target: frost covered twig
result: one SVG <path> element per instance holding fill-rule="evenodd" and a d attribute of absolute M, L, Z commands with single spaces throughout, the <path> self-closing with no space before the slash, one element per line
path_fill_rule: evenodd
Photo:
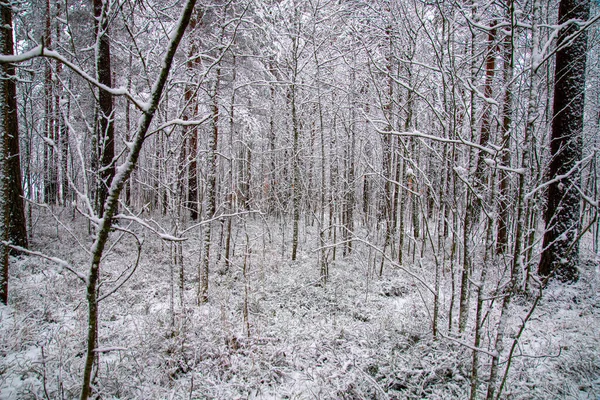
<path fill-rule="evenodd" d="M 483 348 L 479 348 L 471 345 L 456 338 L 446 335 L 441 332 L 438 333 L 444 338 L 452 341 L 471 350 L 483 353 L 490 356 L 491 357 L 496 357 L 499 355 L 495 352 L 493 352 Z"/>
<path fill-rule="evenodd" d="M 186 241 L 188 238 L 176 237 L 165 232 L 160 232 L 145 221 L 143 219 L 133 215 L 118 214 L 113 218 L 123 220 L 127 220 L 135 222 L 149 230 L 155 234 L 163 240 L 167 241 L 178 242 Z"/>
<path fill-rule="evenodd" d="M 149 105 L 137 99 L 125 88 L 111 88 L 101 83 L 84 71 L 78 66 L 74 64 L 57 52 L 46 48 L 42 45 L 38 45 L 32 49 L 21 54 L 11 56 L 7 55 L 0 55 L 0 64 L 11 63 L 18 63 L 39 57 L 44 57 L 53 59 L 63 64 L 89 83 L 109 93 L 114 96 L 124 96 L 136 106 L 139 110 L 144 111 L 148 110 Z"/>
<path fill-rule="evenodd" d="M 382 123 L 385 121 L 370 119 L 367 115 L 368 120 L 379 134 L 388 134 L 401 137 L 413 137 L 451 144 L 460 144 L 475 148 L 481 151 L 494 156 L 497 154 L 497 150 L 483 146 L 473 142 L 462 139 L 459 135 L 459 139 L 453 139 L 445 138 L 424 133 L 416 130 L 412 131 L 406 131 L 386 130 L 378 128 L 375 123 L 378 122 Z"/>
<path fill-rule="evenodd" d="M 543 189 L 554 183 L 558 182 L 568 177 L 576 172 L 580 169 L 582 165 L 591 159 L 594 155 L 594 152 L 583 159 L 579 161 L 568 171 L 565 174 L 557 175 L 552 179 L 549 180 L 538 186 L 525 195 L 524 198 L 527 199 L 531 198 L 534 194 Z"/>
<path fill-rule="evenodd" d="M 186 120 L 178 118 L 173 119 L 166 122 L 159 126 L 147 135 L 151 135 L 155 133 L 165 129 L 171 126 L 181 126 L 185 127 L 201 125 L 211 119 L 214 115 L 210 114 L 198 120 Z"/>
<path fill-rule="evenodd" d="M 116 292 L 131 278 L 137 269 L 139 262 L 141 258 L 142 243 L 135 234 L 131 233 L 136 240 L 137 248 L 137 254 L 135 262 L 131 269 L 130 273 L 119 283 L 114 287 L 106 293 L 99 297 L 97 301 L 100 302 Z"/>
<path fill-rule="evenodd" d="M 203 225 L 208 224 L 223 218 L 227 218 L 239 216 L 256 213 L 262 214 L 261 210 L 251 210 L 247 211 L 243 211 L 227 214 L 220 214 L 208 219 L 204 220 L 192 225 L 189 227 L 181 231 L 181 234 L 184 234 L 190 231 Z"/>
<path fill-rule="evenodd" d="M 559 51 L 571 45 L 575 39 L 583 33 L 592 25 L 600 19 L 600 13 L 588 21 L 582 21 L 578 19 L 570 19 L 561 24 L 556 26 L 552 26 L 553 31 L 537 56 L 532 66 L 535 73 L 538 69 L 555 54 Z M 560 46 L 547 53 L 544 57 L 540 59 L 540 56 L 547 52 L 554 40 L 562 30 L 570 25 L 577 25 L 579 28 L 563 40 Z"/>
<path fill-rule="evenodd" d="M 58 217 L 55 213 L 53 213 L 51 208 L 48 204 L 36 202 L 30 199 L 24 198 L 25 201 L 38 207 L 48 209 L 50 212 L 50 214 L 57 224 L 61 226 L 78 245 L 79 247 L 89 255 L 90 254 L 89 250 L 79 239 L 73 232 L 73 231 L 66 226 Z"/>
<path fill-rule="evenodd" d="M 82 282 L 87 284 L 87 280 L 86 276 L 78 272 L 66 261 L 57 257 L 50 256 L 43 253 L 27 249 L 10 243 L 6 241 L 1 241 L 3 245 L 23 253 L 42 258 L 53 262 L 57 264 L 64 269 L 72 273 L 78 277 Z"/>
<path fill-rule="evenodd" d="M 430 292 L 435 296 L 435 290 L 430 287 L 424 280 L 400 264 L 390 258 L 382 249 L 366 240 L 356 236 L 348 240 L 344 241 L 340 241 L 327 245 L 316 248 L 312 251 L 319 251 L 325 248 L 325 249 L 335 247 L 345 243 L 349 241 L 355 241 L 366 245 L 370 247 L 379 253 L 390 263 L 395 267 L 403 271 L 410 276 L 416 280 L 426 288 Z M 343 228 L 343 226 L 337 226 Z"/>

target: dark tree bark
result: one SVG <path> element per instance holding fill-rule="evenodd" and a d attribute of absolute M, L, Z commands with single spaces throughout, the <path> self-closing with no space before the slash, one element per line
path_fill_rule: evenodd
<path fill-rule="evenodd" d="M 546 229 L 543 241 L 543 250 L 537 273 L 543 276 L 554 275 L 562 281 L 574 281 L 578 279 L 579 248 L 578 237 L 580 226 L 579 220 L 581 195 L 577 187 L 579 183 L 580 173 L 576 166 L 582 155 L 582 138 L 585 95 L 585 84 L 587 37 L 587 32 L 576 32 L 580 28 L 575 24 L 569 24 L 559 33 L 555 72 L 553 114 L 550 146 L 551 156 L 548 173 L 548 177 L 553 180 L 548 188 L 545 218 Z M 559 8 L 559 25 L 571 19 L 586 21 L 589 15 L 589 0 L 561 0 Z"/>
<path fill-rule="evenodd" d="M 59 89 L 56 90 L 55 97 L 55 106 L 57 122 L 57 133 L 58 137 L 57 144 L 59 151 L 59 164 L 57 167 L 60 177 L 60 188 L 59 197 L 63 206 L 67 206 L 71 201 L 71 191 L 69 185 L 69 170 L 68 163 L 70 150 L 69 149 L 69 131 L 64 119 L 69 120 L 70 112 L 70 98 L 67 98 L 64 112 L 61 108 L 60 104 L 63 91 L 62 84 L 59 83 Z M 55 28 L 56 41 L 60 44 L 62 31 L 59 23 L 56 23 Z M 60 2 L 56 2 L 56 18 L 63 18 L 62 11 Z M 56 75 L 60 76 L 62 72 L 63 66 L 58 60 L 56 63 Z M 67 84 L 70 90 L 69 84 Z"/>
<path fill-rule="evenodd" d="M 57 204 L 58 200 L 58 190 L 57 173 L 56 146 L 57 142 L 56 137 L 56 122 L 53 98 L 53 73 L 49 59 L 45 64 L 44 71 L 44 89 L 45 117 L 44 136 L 49 140 L 44 147 L 44 201 L 48 204 Z M 46 0 L 45 9 L 45 28 L 43 41 L 46 48 L 52 48 L 51 15 L 51 7 L 50 0 Z"/>
<path fill-rule="evenodd" d="M 4 64 L 0 72 L 2 76 L 2 82 L 5 86 L 4 98 L 0 100 L 4 103 L 4 132 L 7 149 L 7 175 L 9 184 L 7 196 L 8 204 L 9 231 L 8 236 L 10 241 L 14 244 L 26 248 L 28 244 L 20 161 L 19 134 L 16 93 L 16 75 L 14 66 L 10 64 Z M 0 38 L 0 43 L 2 54 L 13 54 L 12 17 L 11 7 L 2 6 L 2 23 L 4 38 Z"/>
<path fill-rule="evenodd" d="M 0 68 L 0 224 L 0 240 L 7 241 L 23 247 L 27 247 L 27 235 L 23 199 L 23 192 L 21 180 L 17 108 L 15 67 L 11 64 L 3 64 Z M 2 3 L 0 7 L 1 28 L 0 33 L 0 51 L 5 55 L 13 55 L 12 12 L 11 5 Z M 8 300 L 9 276 L 9 248 L 0 243 L 0 303 L 7 304 Z"/>
<path fill-rule="evenodd" d="M 1 74 L 0 79 L 0 225 L 0 241 L 7 241 L 9 238 L 9 227 L 10 217 L 9 206 L 10 202 L 9 197 L 10 180 L 8 163 L 9 153 L 9 136 L 14 133 L 14 128 L 13 124 L 18 121 L 12 116 L 11 109 L 11 101 L 14 106 L 16 102 L 11 97 L 11 91 L 10 86 L 14 86 L 14 81 L 10 78 L 14 73 L 14 67 L 9 64 L 5 64 L 0 71 Z M 1 265 L 0 284 L 0 303 L 7 304 L 8 302 L 9 265 L 8 264 L 9 248 L 0 242 L 0 261 Z M 0 29 L 0 45 L 3 54 L 12 54 L 12 29 Z M 0 9 L 2 21 L 2 26 L 12 26 L 12 17 L 10 5 L 1 4 Z M 16 108 L 12 106 L 12 111 L 16 112 Z"/>
<path fill-rule="evenodd" d="M 108 195 L 108 191 L 115 173 L 115 167 L 113 162 L 114 156 L 114 133 L 113 98 L 110 93 L 100 90 L 98 96 L 99 116 L 97 130 L 97 141 L 100 165 L 97 199 L 98 214 L 102 215 L 104 208 L 104 204 Z M 94 0 L 93 3 L 94 8 L 95 26 L 98 50 L 96 63 L 98 79 L 99 83 L 112 88 L 111 53 L 108 32 L 108 18 L 103 0 Z"/>

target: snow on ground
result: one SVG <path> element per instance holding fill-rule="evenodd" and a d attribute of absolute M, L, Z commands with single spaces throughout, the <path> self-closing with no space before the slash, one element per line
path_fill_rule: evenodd
<path fill-rule="evenodd" d="M 268 228 L 257 218 L 250 222 L 246 280 L 242 268 L 247 239 L 240 225 L 236 231 L 234 264 L 225 272 L 222 260 L 211 269 L 210 303 L 196 306 L 197 271 L 200 245 L 196 235 L 183 245 L 186 281 L 181 306 L 177 266 L 173 267 L 171 245 L 146 233 L 141 264 L 135 274 L 119 291 L 101 302 L 100 342 L 101 354 L 95 389 L 101 398 L 178 399 L 203 398 L 228 399 L 461 399 L 469 396 L 471 351 L 449 339 L 433 340 L 431 333 L 431 295 L 404 271 L 387 267 L 382 278 L 368 274 L 373 254 L 358 245 L 350 256 L 340 257 L 330 265 L 331 278 L 325 288 L 319 283 L 316 247 L 310 236 L 302 243 L 299 261 L 291 262 L 286 251 L 282 256 L 282 232 L 274 221 Z M 11 300 L 9 306 L 0 307 L 0 399 L 77 398 L 83 365 L 87 314 L 84 285 L 73 275 L 42 259 L 22 256 L 11 260 Z M 514 399 L 600 399 L 600 301 L 596 265 L 591 263 L 576 286 L 550 285 L 517 346 L 503 397 Z M 41 215 L 34 232 L 33 248 L 63 258 L 85 273 L 88 256 L 63 229 L 52 224 L 47 216 Z M 116 243 L 103 262 L 104 291 L 109 289 L 135 261 L 134 241 L 125 237 Z M 511 305 L 512 322 L 507 337 L 507 346 L 511 344 L 517 325 L 531 305 L 531 298 L 517 298 Z M 427 259 L 409 269 L 429 282 L 434 282 Z M 75 219 L 75 235 L 85 246 L 91 242 L 86 225 Z M 248 291 L 247 299 L 249 335 L 244 319 L 245 286 Z M 445 330 L 447 310 L 443 308 L 440 324 Z M 449 288 L 443 286 L 441 296 L 447 304 Z M 490 366 L 488 357 L 482 356 L 483 370 Z"/>

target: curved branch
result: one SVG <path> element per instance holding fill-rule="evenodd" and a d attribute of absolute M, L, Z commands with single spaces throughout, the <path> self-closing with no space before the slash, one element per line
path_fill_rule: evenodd
<path fill-rule="evenodd" d="M 122 231 L 132 234 L 135 239 L 137 243 L 137 253 L 136 260 L 129 274 L 118 284 L 105 294 L 98 298 L 97 302 L 100 302 L 113 294 L 121 288 L 133 275 L 139 266 L 139 262 L 141 258 L 141 252 L 143 243 L 139 239 L 133 232 L 126 230 Z"/>
<path fill-rule="evenodd" d="M 109 87 L 101 83 L 56 51 L 49 50 L 41 45 L 39 45 L 28 51 L 17 55 L 0 55 L 0 64 L 11 63 L 20 63 L 38 57 L 44 57 L 53 59 L 63 64 L 89 83 L 114 96 L 124 96 L 141 111 L 147 111 L 149 105 L 146 103 L 135 98 L 127 89 L 122 87 L 116 88 Z"/>

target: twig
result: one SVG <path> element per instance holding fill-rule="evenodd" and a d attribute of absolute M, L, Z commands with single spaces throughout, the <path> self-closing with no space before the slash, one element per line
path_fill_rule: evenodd
<path fill-rule="evenodd" d="M 13 249 L 23 253 L 42 258 L 54 262 L 64 269 L 72 273 L 78 277 L 83 283 L 87 284 L 87 280 L 86 276 L 78 272 L 66 261 L 62 259 L 44 254 L 40 252 L 30 250 L 10 243 L 11 242 L 3 241 L 1 243 L 6 246 Z"/>

